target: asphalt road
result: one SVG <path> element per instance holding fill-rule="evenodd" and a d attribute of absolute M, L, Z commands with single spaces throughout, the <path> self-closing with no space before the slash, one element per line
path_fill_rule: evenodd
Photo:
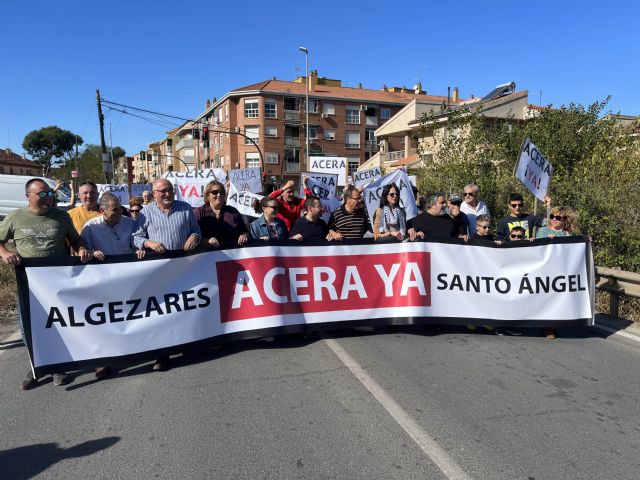
<path fill-rule="evenodd" d="M 415 327 L 361 334 L 352 331 L 332 332 L 329 338 L 281 337 L 271 344 L 251 340 L 174 359 L 174 368 L 165 373 L 151 372 L 151 364 L 135 365 L 106 380 L 96 381 L 91 372 L 78 372 L 69 386 L 55 387 L 48 379 L 35 389 L 24 393 L 17 388 L 27 369 L 26 351 L 17 343 L 4 342 L 0 357 L 0 478 L 201 479 L 637 479 L 640 461 L 640 372 L 635 363 L 640 359 L 640 342 L 622 341 L 585 329 L 564 329 L 556 341 L 545 340 L 536 330 L 517 337 L 470 332 L 461 328 Z"/>

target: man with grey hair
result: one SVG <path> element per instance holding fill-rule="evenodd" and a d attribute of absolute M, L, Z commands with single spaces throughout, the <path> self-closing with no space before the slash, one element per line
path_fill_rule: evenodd
<path fill-rule="evenodd" d="M 466 215 L 469 222 L 469 236 L 473 236 L 476 232 L 476 227 L 477 217 L 481 215 L 491 216 L 488 208 L 484 202 L 478 199 L 479 191 L 479 187 L 475 184 L 471 183 L 464 187 L 463 200 L 460 207 L 460 211 Z"/>
<path fill-rule="evenodd" d="M 328 224 L 329 232 L 327 239 L 341 241 L 345 239 L 354 239 L 363 238 L 366 232 L 371 232 L 372 230 L 368 214 L 364 209 L 362 191 L 353 185 L 348 185 L 345 189 L 343 195 L 344 199 L 344 203 L 338 208 L 331 213 Z"/>
<path fill-rule="evenodd" d="M 412 226 L 409 232 L 410 238 L 412 240 L 417 238 L 431 240 L 457 238 L 459 233 L 453 219 L 448 215 L 446 215 L 446 208 L 447 204 L 444 193 L 440 192 L 428 196 L 425 211 L 412 219 Z"/>
<path fill-rule="evenodd" d="M 118 255 L 135 253 L 132 244 L 132 236 L 135 220 L 122 215 L 122 210 L 119 198 L 108 192 L 103 194 L 98 203 L 100 215 L 86 222 L 81 232 L 81 236 L 86 245 L 93 253 L 93 257 L 103 262 L 108 255 Z M 95 373 L 96 379 L 103 379 L 111 374 L 111 367 L 107 366 L 97 367 Z M 138 259 L 144 257 L 145 250 L 137 250 Z"/>
<path fill-rule="evenodd" d="M 149 204 L 153 201 L 153 197 L 151 192 L 148 190 L 144 190 L 142 193 L 143 203 L 144 205 L 148 205 Z"/>

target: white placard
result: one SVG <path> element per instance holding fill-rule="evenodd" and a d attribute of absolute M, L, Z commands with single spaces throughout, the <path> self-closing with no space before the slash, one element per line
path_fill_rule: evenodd
<path fill-rule="evenodd" d="M 164 173 L 163 177 L 173 184 L 175 191 L 175 198 L 188 203 L 194 207 L 201 206 L 204 202 L 202 198 L 205 186 L 211 181 L 216 180 L 224 184 L 226 183 L 226 173 L 224 169 L 218 168 L 213 169 L 191 170 L 187 172 L 178 172 L 172 171 Z"/>
<path fill-rule="evenodd" d="M 239 192 L 232 182 L 229 186 L 229 191 L 227 194 L 227 205 L 234 207 L 242 214 L 254 217 L 257 217 L 261 214 L 254 211 L 253 205 L 254 199 L 260 201 L 263 197 L 263 196 L 249 191 Z"/>
<path fill-rule="evenodd" d="M 229 180 L 239 192 L 263 193 L 263 189 L 261 179 L 261 169 L 257 166 L 256 168 L 234 169 L 229 170 L 228 175 Z"/>
<path fill-rule="evenodd" d="M 131 190 L 131 196 L 134 197 L 142 197 L 142 192 L 147 191 L 152 192 L 152 185 L 150 184 L 133 184 L 130 186 Z"/>
<path fill-rule="evenodd" d="M 372 182 L 376 179 L 382 176 L 381 167 L 373 167 L 365 170 L 357 171 L 352 174 L 354 182 L 356 187 L 362 187 L 366 186 Z"/>
<path fill-rule="evenodd" d="M 366 187 L 363 193 L 366 208 L 370 218 L 371 225 L 373 225 L 375 212 L 380 206 L 380 200 L 384 186 L 388 184 L 395 183 L 400 190 L 400 206 L 404 209 L 407 221 L 417 215 L 417 207 L 411 186 L 406 171 L 399 169 L 374 181 Z"/>
<path fill-rule="evenodd" d="M 109 192 L 118 197 L 122 205 L 128 205 L 130 196 L 129 195 L 129 188 L 127 184 L 113 185 L 115 184 L 98 184 L 97 186 L 98 188 L 99 198 L 105 193 Z"/>
<path fill-rule="evenodd" d="M 300 174 L 300 180 L 299 197 L 302 198 L 305 196 L 303 180 L 305 176 L 309 179 L 309 185 L 319 185 L 316 187 L 310 189 L 314 192 L 314 196 L 318 196 L 322 201 L 331 198 L 335 198 L 336 194 L 337 182 L 338 175 L 334 174 L 324 174 L 313 172 L 305 172 Z"/>
<path fill-rule="evenodd" d="M 338 186 L 345 186 L 347 178 L 347 157 L 311 156 L 309 158 L 310 164 L 309 169 L 311 172 L 324 173 L 338 174 Z"/>
<path fill-rule="evenodd" d="M 553 172 L 553 168 L 551 164 L 531 141 L 529 138 L 526 138 L 522 145 L 516 170 L 515 175 L 529 190 L 538 200 L 543 201 L 546 194 L 547 194 L 551 178 Z"/>

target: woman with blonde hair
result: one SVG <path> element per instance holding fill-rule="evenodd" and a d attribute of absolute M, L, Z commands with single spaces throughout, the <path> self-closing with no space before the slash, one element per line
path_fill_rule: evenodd
<path fill-rule="evenodd" d="M 540 228 L 539 228 L 536 234 L 536 238 L 551 238 L 578 235 L 577 217 L 573 209 L 566 206 L 556 206 L 551 209 L 548 225 Z"/>

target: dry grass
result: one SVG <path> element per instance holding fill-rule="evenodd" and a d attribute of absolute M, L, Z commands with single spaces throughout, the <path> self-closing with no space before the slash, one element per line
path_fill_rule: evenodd
<path fill-rule="evenodd" d="M 9 310 L 14 312 L 17 307 L 16 304 L 16 284 L 14 268 L 0 260 L 0 312 Z"/>
<path fill-rule="evenodd" d="M 631 321 L 640 322 L 640 299 L 635 299 L 630 297 L 626 297 L 620 297 L 619 306 L 619 317 Z M 605 313 L 609 313 L 609 294 L 606 292 L 596 291 L 596 311 Z"/>

